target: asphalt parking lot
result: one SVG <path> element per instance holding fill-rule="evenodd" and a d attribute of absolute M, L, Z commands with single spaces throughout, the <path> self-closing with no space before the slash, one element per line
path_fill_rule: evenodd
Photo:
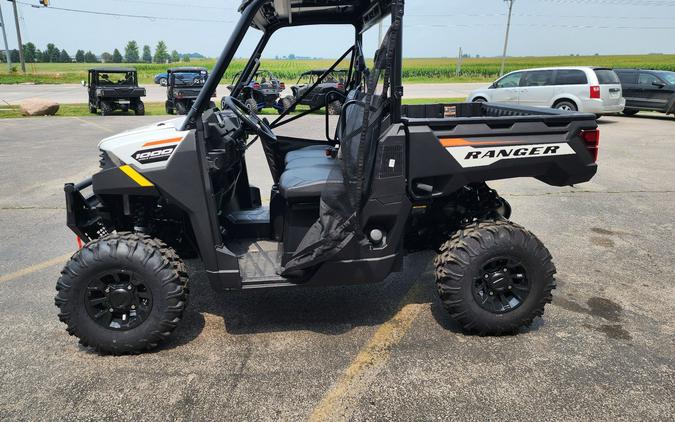
<path fill-rule="evenodd" d="M 604 117 L 601 121 L 600 171 L 592 183 L 557 189 L 528 179 L 504 181 L 492 184 L 513 204 L 513 220 L 532 230 L 549 247 L 558 269 L 558 287 L 543 319 L 516 336 L 481 338 L 462 334 L 444 312 L 435 294 L 430 253 L 406 257 L 404 270 L 379 285 L 344 288 L 253 291 L 222 294 L 211 291 L 197 262 L 190 262 L 192 288 L 189 310 L 169 343 L 152 353 L 122 357 L 100 356 L 80 347 L 58 321 L 53 300 L 59 269 L 76 247 L 74 236 L 65 228 L 62 184 L 86 177 L 97 169 L 97 141 L 114 133 L 161 119 L 131 116 L 0 120 L 0 420 L 355 420 L 672 420 L 675 409 L 675 165 L 674 118 L 648 114 L 636 118 Z M 271 184 L 259 150 L 249 154 L 253 181 L 265 189 Z M 324 130 L 321 121 L 316 121 L 318 134 Z M 308 131 L 307 125 L 288 130 Z"/>

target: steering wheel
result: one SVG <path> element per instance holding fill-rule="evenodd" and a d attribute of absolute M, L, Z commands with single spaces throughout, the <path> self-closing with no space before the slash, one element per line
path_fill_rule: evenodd
<path fill-rule="evenodd" d="M 235 113 L 240 120 L 250 129 L 264 140 L 273 143 L 277 142 L 277 138 L 266 120 L 260 118 L 256 115 L 243 103 L 239 99 L 229 96 L 222 97 L 222 106 L 226 107 Z"/>

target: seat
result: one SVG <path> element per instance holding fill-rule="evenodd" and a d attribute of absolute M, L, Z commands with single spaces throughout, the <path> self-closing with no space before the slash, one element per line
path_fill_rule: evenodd
<path fill-rule="evenodd" d="M 338 160 L 333 160 L 333 165 L 320 165 L 309 167 L 303 167 L 292 169 L 287 169 L 282 175 L 278 185 L 282 196 L 288 200 L 307 199 L 320 197 L 327 186 L 343 184 L 343 178 L 341 169 Z"/>
<path fill-rule="evenodd" d="M 326 158 L 326 150 L 330 146 L 326 144 L 327 145 L 314 145 L 306 147 L 296 150 L 288 152 L 285 159 L 286 163 L 287 164 L 299 158 Z"/>
<path fill-rule="evenodd" d="M 295 158 L 287 162 L 285 166 L 285 170 L 291 170 L 299 168 L 303 168 L 317 166 L 333 166 L 335 163 L 335 159 L 324 154 L 323 156 L 319 156 L 311 157 L 313 156 Z"/>

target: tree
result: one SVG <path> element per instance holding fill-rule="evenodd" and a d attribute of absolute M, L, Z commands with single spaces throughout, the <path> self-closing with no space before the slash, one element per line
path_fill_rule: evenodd
<path fill-rule="evenodd" d="M 36 62 L 36 46 L 31 42 L 29 42 L 23 46 L 24 54 L 24 58 L 26 62 L 32 63 Z"/>
<path fill-rule="evenodd" d="M 10 57 L 12 62 L 14 63 L 18 63 L 20 60 L 19 50 L 17 49 L 13 49 L 11 50 L 10 51 Z"/>
<path fill-rule="evenodd" d="M 115 48 L 112 55 L 112 62 L 115 63 L 122 63 L 123 59 L 123 58 L 120 52 L 117 48 Z"/>
<path fill-rule="evenodd" d="M 143 46 L 143 50 L 142 61 L 145 63 L 152 63 L 153 59 L 150 46 L 146 45 Z"/>
<path fill-rule="evenodd" d="M 159 41 L 157 45 L 155 50 L 154 61 L 156 63 L 166 63 L 169 59 L 170 57 L 167 51 L 167 47 L 164 41 Z"/>
<path fill-rule="evenodd" d="M 39 49 L 37 49 L 35 55 L 35 61 L 38 62 L 45 62 L 43 52 Z"/>
<path fill-rule="evenodd" d="M 191 60 L 189 55 L 188 54 L 184 54 L 182 58 L 182 61 L 186 63 L 189 63 L 190 61 Z"/>
<path fill-rule="evenodd" d="M 76 62 L 80 63 L 84 63 L 85 61 L 85 52 L 82 50 L 77 50 L 75 57 L 76 58 Z"/>
<path fill-rule="evenodd" d="M 176 50 L 173 50 L 171 53 L 171 62 L 179 62 L 181 58 L 179 54 Z"/>
<path fill-rule="evenodd" d="M 105 63 L 112 63 L 114 59 L 114 56 L 111 54 L 107 52 L 105 52 L 101 54 L 101 60 Z"/>
<path fill-rule="evenodd" d="M 43 54 L 43 61 L 48 62 L 54 62 L 54 63 L 59 61 L 60 54 L 60 50 L 52 43 L 48 43 L 50 44 L 47 44 L 47 48 Z"/>
<path fill-rule="evenodd" d="M 124 58 L 125 62 L 130 63 L 138 63 L 140 58 L 139 57 L 139 50 L 138 45 L 136 41 L 133 40 L 128 42 L 125 48 L 125 53 Z"/>
<path fill-rule="evenodd" d="M 87 51 L 84 56 L 84 61 L 87 63 L 97 63 L 98 61 L 97 57 L 90 51 Z"/>
<path fill-rule="evenodd" d="M 59 62 L 64 63 L 69 63 L 73 61 L 65 49 L 62 49 L 60 53 Z"/>

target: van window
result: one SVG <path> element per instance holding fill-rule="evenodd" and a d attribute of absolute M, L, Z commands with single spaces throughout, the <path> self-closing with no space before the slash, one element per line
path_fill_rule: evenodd
<path fill-rule="evenodd" d="M 588 83 L 586 75 L 582 70 L 570 69 L 559 69 L 557 71 L 555 85 L 584 85 Z"/>
<path fill-rule="evenodd" d="M 593 69 L 598 79 L 600 85 L 620 84 L 620 80 L 614 71 L 610 69 Z"/>
<path fill-rule="evenodd" d="M 525 72 L 521 86 L 535 87 L 538 86 L 549 86 L 553 84 L 553 70 L 543 70 L 541 71 L 531 71 Z"/>
<path fill-rule="evenodd" d="M 520 86 L 520 83 L 523 72 L 516 72 L 507 75 L 495 83 L 495 88 L 509 88 L 516 87 Z"/>
<path fill-rule="evenodd" d="M 637 82 L 637 72 L 623 71 L 619 71 L 621 72 L 615 72 L 618 76 L 622 84 L 636 84 Z"/>
<path fill-rule="evenodd" d="M 658 77 L 652 74 L 647 73 L 643 73 L 641 72 L 639 76 L 638 84 L 644 86 L 651 86 L 653 82 L 658 82 L 662 83 Z"/>

